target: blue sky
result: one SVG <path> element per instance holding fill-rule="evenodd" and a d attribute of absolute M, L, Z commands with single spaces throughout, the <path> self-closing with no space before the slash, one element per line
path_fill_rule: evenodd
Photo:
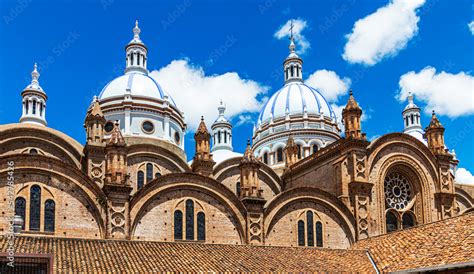
<path fill-rule="evenodd" d="M 327 1 L 203 1 L 189 0 L 167 1 L 130 1 L 108 0 L 87 1 L 5 0 L 0 2 L 0 37 L 1 41 L 0 80 L 0 124 L 17 123 L 21 113 L 21 91 L 29 82 L 33 63 L 37 61 L 41 72 L 40 83 L 49 96 L 47 114 L 48 126 L 64 132 L 84 144 L 85 133 L 82 127 L 86 110 L 93 95 L 98 95 L 104 85 L 124 72 L 124 47 L 132 37 L 132 29 L 136 19 L 140 21 L 141 37 L 149 49 L 148 69 L 154 71 L 160 80 L 167 68 L 181 69 L 203 81 L 190 88 L 209 102 L 201 112 L 209 116 L 208 127 L 217 114 L 216 108 L 221 96 L 230 110 L 234 124 L 234 148 L 243 152 L 247 138 L 251 138 L 253 123 L 263 102 L 283 85 L 281 65 L 288 52 L 288 39 L 278 39 L 275 33 L 291 19 L 305 24 L 297 33 L 297 44 L 300 50 L 305 41 L 309 46 L 301 55 L 304 60 L 304 79 L 310 79 L 318 70 L 333 72 L 344 86 L 334 87 L 327 93 L 335 98 L 332 103 L 340 107 L 346 102 L 349 88 L 353 90 L 366 115 L 362 129 L 371 138 L 390 132 L 401 131 L 403 126 L 401 115 L 405 102 L 397 99 L 408 91 L 414 92 L 416 103 L 425 110 L 422 117 L 423 127 L 429 123 L 431 108 L 439 108 L 439 118 L 446 128 L 446 141 L 449 148 L 454 148 L 463 168 L 474 171 L 474 147 L 471 136 L 474 132 L 474 99 L 472 83 L 473 53 L 473 34 L 468 26 L 472 19 L 473 2 L 466 0 L 418 0 L 399 6 L 402 0 L 386 1 L 363 0 Z M 206 82 L 218 81 L 224 88 L 221 94 L 207 94 Z M 192 130 L 200 109 L 184 106 Z M 186 143 L 188 159 L 194 155 L 192 132 L 187 134 Z M 240 90 L 252 99 L 240 105 L 234 95 Z M 186 94 L 187 89 L 170 92 L 175 99 Z M 404 75 L 406 80 L 401 84 L 400 79 Z M 227 88 L 235 93 L 226 93 Z"/>

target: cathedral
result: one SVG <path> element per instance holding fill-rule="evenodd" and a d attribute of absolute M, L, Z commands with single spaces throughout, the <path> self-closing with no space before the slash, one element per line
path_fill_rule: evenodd
<path fill-rule="evenodd" d="M 443 141 L 445 129 L 434 111 L 423 127 L 421 111 L 411 94 L 399 120 L 404 126 L 403 132 L 393 132 L 368 141 L 361 124 L 362 110 L 357 100 L 357 91 L 351 92 L 340 118 L 320 92 L 303 81 L 303 59 L 296 53 L 294 41 L 290 38 L 289 53 L 283 62 L 282 73 L 285 84 L 267 100 L 256 119 L 254 128 L 244 153 L 234 152 L 231 120 L 226 117 L 226 102 L 221 101 L 216 111 L 218 118 L 212 122 L 203 117 L 194 134 L 195 146 L 193 159 L 186 158 L 184 139 L 187 130 L 186 117 L 167 90 L 148 74 L 148 47 L 143 43 L 138 21 L 133 29 L 133 37 L 125 48 L 125 73 L 110 81 L 92 101 L 84 118 L 85 140 L 76 140 L 59 131 L 47 126 L 47 89 L 41 86 L 37 66 L 31 74 L 31 83 L 21 93 L 22 114 L 19 123 L 0 125 L 0 186 L 2 215 L 0 229 L 4 234 L 15 227 L 16 253 L 46 259 L 46 267 L 57 272 L 154 272 L 143 258 L 154 257 L 157 262 L 156 271 L 279 271 L 278 262 L 301 263 L 288 271 L 339 271 L 330 265 L 346 265 L 344 271 L 376 272 L 409 269 L 409 259 L 397 268 L 383 259 L 395 252 L 381 249 L 385 241 L 395 245 L 423 238 L 426 244 L 437 231 L 448 231 L 438 237 L 447 237 L 452 241 L 473 229 L 474 187 L 456 183 L 457 160 L 453 149 Z M 457 254 L 466 260 L 453 262 L 452 266 L 474 267 L 472 235 L 469 242 L 459 238 L 456 252 L 448 254 L 449 248 L 441 248 L 438 255 L 454 259 Z M 177 256 L 190 256 L 208 269 L 188 268 L 187 262 L 177 262 L 164 255 L 150 252 L 168 252 Z M 127 268 L 133 255 L 144 264 Z M 83 256 L 76 265 L 68 251 Z M 7 239 L 2 239 L 0 252 L 8 252 Z M 168 266 L 160 266 L 160 258 L 170 259 Z M 399 248 L 397 256 L 403 256 L 409 248 Z M 434 266 L 434 262 L 427 265 L 413 265 L 412 269 Z M 238 257 L 236 252 L 242 255 L 222 268 L 225 261 Z M 87 263 L 88 259 L 100 252 L 104 254 Z M 312 263 L 325 259 L 320 268 Z M 231 264 L 241 259 L 241 268 Z M 420 244 L 414 252 L 423 253 Z M 107 268 L 93 268 L 103 263 Z M 211 257 L 219 252 L 226 255 Z"/>

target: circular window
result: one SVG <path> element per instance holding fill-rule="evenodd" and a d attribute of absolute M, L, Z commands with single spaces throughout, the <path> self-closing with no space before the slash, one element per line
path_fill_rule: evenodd
<path fill-rule="evenodd" d="M 106 133 L 110 133 L 113 129 L 114 127 L 114 123 L 112 121 L 108 121 L 105 125 L 104 128 Z"/>
<path fill-rule="evenodd" d="M 152 122 L 148 121 L 144 121 L 142 124 L 142 129 L 144 132 L 149 134 L 153 133 L 154 129 L 154 126 Z"/>
<path fill-rule="evenodd" d="M 407 179 L 401 174 L 396 172 L 390 174 L 385 178 L 384 185 L 386 201 L 389 206 L 397 210 L 404 210 L 408 205 L 410 201 L 412 193 L 411 187 Z"/>
<path fill-rule="evenodd" d="M 176 143 L 179 144 L 180 142 L 180 134 L 177 132 L 175 132 L 174 137 Z"/>

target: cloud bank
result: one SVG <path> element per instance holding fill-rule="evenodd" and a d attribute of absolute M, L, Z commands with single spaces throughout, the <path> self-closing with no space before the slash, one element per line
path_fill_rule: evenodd
<path fill-rule="evenodd" d="M 405 48 L 409 40 L 413 38 L 418 32 L 418 23 L 420 19 L 416 13 L 417 9 L 421 7 L 425 2 L 425 0 L 392 0 L 390 3 L 371 14 L 355 22 L 351 33 L 346 36 L 347 42 L 344 48 L 343 59 L 351 63 L 357 63 L 370 66 L 374 65 L 386 57 L 397 55 L 399 51 Z"/>

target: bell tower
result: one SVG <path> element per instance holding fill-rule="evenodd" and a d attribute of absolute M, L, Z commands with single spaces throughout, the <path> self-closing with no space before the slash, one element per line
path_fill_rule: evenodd
<path fill-rule="evenodd" d="M 99 102 L 95 95 L 87 112 L 84 124 L 86 131 L 86 144 L 84 147 L 85 162 L 84 167 L 86 172 L 92 180 L 100 186 L 103 186 L 105 175 L 105 151 L 104 130 L 104 126 L 106 121 L 101 109 Z"/>
<path fill-rule="evenodd" d="M 130 194 L 132 190 L 129 179 L 129 175 L 127 172 L 127 146 L 119 128 L 119 123 L 115 122 L 110 138 L 107 143 L 106 148 L 106 171 L 103 189 L 107 197 L 107 213 L 106 236 L 108 238 L 121 239 L 130 239 L 130 215 L 129 208 Z"/>

